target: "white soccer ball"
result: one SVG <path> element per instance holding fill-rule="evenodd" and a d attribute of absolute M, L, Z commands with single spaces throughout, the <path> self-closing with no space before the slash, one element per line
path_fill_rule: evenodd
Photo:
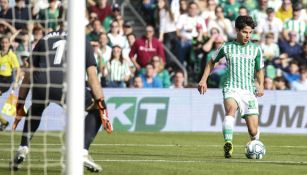
<path fill-rule="evenodd" d="M 257 140 L 252 140 L 254 141 L 249 141 L 246 145 L 245 150 L 245 154 L 247 158 L 252 159 L 262 159 L 264 156 L 266 152 L 265 146 L 264 145 L 261 141 Z"/>

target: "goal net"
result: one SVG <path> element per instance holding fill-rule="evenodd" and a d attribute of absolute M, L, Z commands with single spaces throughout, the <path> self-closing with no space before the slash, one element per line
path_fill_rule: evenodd
<path fill-rule="evenodd" d="M 82 158 L 82 154 L 75 153 L 81 153 L 83 146 L 83 137 L 84 115 L 84 76 L 84 63 L 71 58 L 76 58 L 85 59 L 79 55 L 84 55 L 85 31 L 82 22 L 86 15 L 79 12 L 85 12 L 85 2 L 64 0 L 60 1 L 54 0 L 46 1 L 16 1 L 14 5 L 11 1 L 7 0 L 8 5 L 13 15 L 11 19 L 0 19 L 0 38 L 6 37 L 10 38 L 11 45 L 10 50 L 16 55 L 23 73 L 30 70 L 28 67 L 29 59 L 36 54 L 32 50 L 37 43 L 38 39 L 42 37 L 49 32 L 64 29 L 67 23 L 67 32 L 69 33 L 66 44 L 67 50 L 67 59 L 59 60 L 63 62 L 64 68 L 50 68 L 48 60 L 45 70 L 40 70 L 45 72 L 56 71 L 60 71 L 66 76 L 62 85 L 50 83 L 42 83 L 34 86 L 46 88 L 56 87 L 61 89 L 66 99 L 61 101 L 63 105 L 61 106 L 53 102 L 50 103 L 46 100 L 36 101 L 36 103 L 48 104 L 41 117 L 33 115 L 29 108 L 33 102 L 32 97 L 33 91 L 30 91 L 25 102 L 25 108 L 29 110 L 28 119 L 41 120 L 39 127 L 28 145 L 29 151 L 24 161 L 18 171 L 9 170 L 9 162 L 13 160 L 21 142 L 22 132 L 26 118 L 22 118 L 15 132 L 11 130 L 14 120 L 14 116 L 1 113 L 2 117 L 9 122 L 9 126 L 5 130 L 0 132 L 0 174 L 72 174 L 74 175 L 83 174 Z M 12 87 L 0 96 L 0 105 L 1 111 L 12 91 Z M 54 45 L 50 52 L 54 51 L 55 58 L 59 52 L 61 45 Z M 46 52 L 41 55 L 47 57 L 51 54 Z M 13 92 L 18 97 L 18 89 Z M 48 77 L 45 82 L 51 82 Z M 15 72 L 12 77 L 17 77 Z M 49 96 L 47 90 L 45 96 Z M 7 84 L 9 87 L 13 84 Z M 30 77 L 34 75 L 30 73 Z M 46 47 L 49 44 L 45 43 Z M 27 137 L 31 136 L 28 133 Z"/>

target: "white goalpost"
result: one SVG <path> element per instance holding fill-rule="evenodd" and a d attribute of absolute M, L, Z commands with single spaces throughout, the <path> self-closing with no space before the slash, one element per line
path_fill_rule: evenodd
<path fill-rule="evenodd" d="M 85 15 L 85 1 L 78 1 L 68 0 L 68 68 L 68 76 L 67 83 L 68 87 L 67 92 L 67 109 L 66 132 L 66 142 L 65 146 L 66 154 L 65 156 L 66 160 L 65 165 L 66 165 L 64 173 L 68 175 L 83 175 L 83 152 L 84 138 L 83 140 L 84 134 L 84 114 L 85 114 L 84 110 L 85 71 L 85 29 L 84 25 Z"/>

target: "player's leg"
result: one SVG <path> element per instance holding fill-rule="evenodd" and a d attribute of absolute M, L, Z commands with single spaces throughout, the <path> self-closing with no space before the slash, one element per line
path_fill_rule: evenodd
<path fill-rule="evenodd" d="M 259 140 L 260 134 L 258 127 L 258 116 L 256 115 L 249 115 L 245 117 L 245 119 L 248 130 L 251 140 Z"/>
<path fill-rule="evenodd" d="M 101 166 L 95 163 L 94 161 L 89 154 L 89 149 L 90 145 L 93 141 L 97 134 L 101 126 L 101 122 L 98 110 L 89 111 L 85 119 L 84 142 L 84 166 L 89 170 L 93 172 L 101 172 L 102 170 Z"/>
<path fill-rule="evenodd" d="M 19 147 L 16 153 L 12 162 L 10 162 L 10 165 L 11 169 L 16 170 L 18 170 L 20 168 L 20 164 L 24 161 L 29 151 L 28 145 L 34 134 L 38 128 L 41 121 L 41 116 L 46 106 L 47 105 L 43 104 L 33 103 L 31 106 L 29 111 L 25 120 L 22 137 L 21 138 L 21 142 Z"/>
<path fill-rule="evenodd" d="M 257 99 L 254 94 L 253 94 L 249 92 L 248 94 L 244 95 L 244 98 L 242 98 L 242 102 L 244 105 L 242 114 L 241 114 L 244 118 L 245 119 L 249 134 L 251 138 L 251 140 L 258 140 L 259 138 L 260 133 L 258 127 L 258 116 L 259 114 L 258 103 Z"/>
<path fill-rule="evenodd" d="M 238 107 L 237 103 L 234 98 L 228 98 L 224 100 L 224 104 L 225 110 L 226 115 L 223 122 L 223 134 L 225 142 L 224 149 L 224 154 L 225 158 L 229 158 L 232 156 L 233 148 L 232 139 L 233 141 L 233 132 L 235 119 L 235 115 Z"/>

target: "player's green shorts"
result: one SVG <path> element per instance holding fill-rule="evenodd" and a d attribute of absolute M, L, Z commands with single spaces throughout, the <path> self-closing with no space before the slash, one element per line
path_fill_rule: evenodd
<path fill-rule="evenodd" d="M 232 98 L 237 102 L 240 113 L 242 118 L 243 118 L 250 115 L 257 115 L 258 117 L 259 111 L 258 106 L 258 102 L 254 94 L 253 95 L 250 91 L 246 90 L 230 88 L 228 89 L 224 89 L 223 91 L 224 99 L 231 98 Z"/>

